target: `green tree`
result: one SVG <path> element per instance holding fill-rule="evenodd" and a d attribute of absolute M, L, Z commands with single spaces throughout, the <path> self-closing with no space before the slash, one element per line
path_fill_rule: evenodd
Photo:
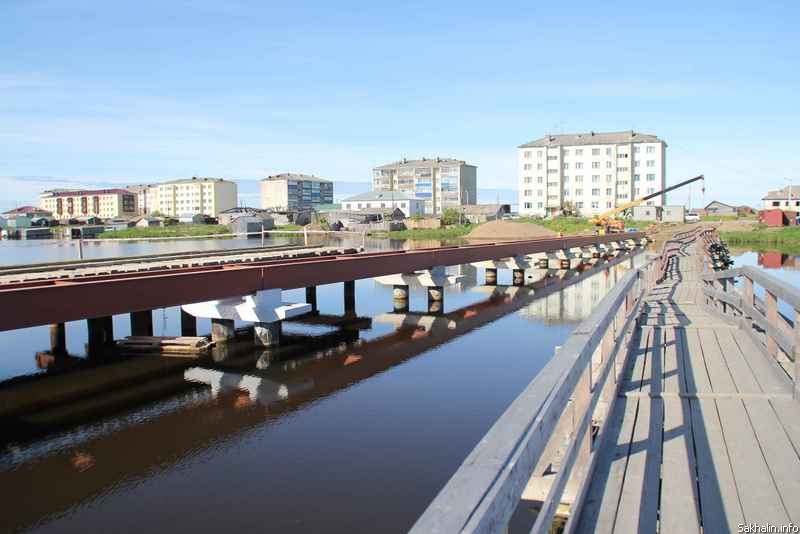
<path fill-rule="evenodd" d="M 455 225 L 460 223 L 462 219 L 462 214 L 458 209 L 454 208 L 449 208 L 444 210 L 441 217 L 441 223 L 445 226 Z"/>

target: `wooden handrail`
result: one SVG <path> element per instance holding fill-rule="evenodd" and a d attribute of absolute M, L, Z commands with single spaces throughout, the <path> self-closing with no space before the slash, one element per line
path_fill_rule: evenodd
<path fill-rule="evenodd" d="M 625 357 L 626 334 L 633 326 L 641 308 L 642 296 L 655 283 L 659 271 L 656 257 L 642 267 L 628 272 L 587 318 L 572 333 L 554 357 L 500 417 L 414 525 L 411 532 L 494 532 L 508 523 L 531 476 L 542 473 L 554 460 L 557 447 L 567 439 L 570 443 L 531 532 L 547 533 L 567 482 L 573 473 L 582 478 L 575 505 L 579 507 L 588 486 L 589 475 L 595 455 L 591 445 L 592 416 L 599 401 L 609 403 L 609 414 L 616 398 L 616 389 L 623 366 L 617 361 Z M 592 368 L 597 355 L 600 361 L 599 368 Z M 601 422 L 600 433 L 605 431 L 607 420 Z"/>

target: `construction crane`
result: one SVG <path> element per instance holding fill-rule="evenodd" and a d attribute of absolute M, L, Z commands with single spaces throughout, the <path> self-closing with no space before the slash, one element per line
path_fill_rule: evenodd
<path fill-rule="evenodd" d="M 671 186 L 656 192 L 633 200 L 606 211 L 589 220 L 590 222 L 599 228 L 602 233 L 609 232 L 622 231 L 624 227 L 623 221 L 618 218 L 619 215 L 653 198 L 692 183 L 699 180 L 704 180 L 704 176 L 700 175 Z"/>

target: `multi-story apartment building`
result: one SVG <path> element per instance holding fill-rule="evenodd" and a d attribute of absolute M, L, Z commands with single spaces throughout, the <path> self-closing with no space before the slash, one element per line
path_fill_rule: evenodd
<path fill-rule="evenodd" d="M 44 191 L 40 196 L 40 207 L 44 210 L 51 212 L 56 219 L 63 220 L 80 217 L 98 217 L 104 219 L 123 217 L 134 217 L 137 213 L 136 202 L 137 198 L 135 194 L 125 189 L 102 189 L 100 190 L 54 190 Z"/>
<path fill-rule="evenodd" d="M 284 173 L 267 177 L 261 181 L 261 205 L 262 209 L 285 210 L 294 210 L 308 208 L 317 209 L 320 205 L 333 204 L 333 181 L 311 175 L 295 173 Z"/>
<path fill-rule="evenodd" d="M 403 191 L 425 201 L 425 214 L 438 215 L 448 208 L 453 208 L 463 205 L 477 204 L 477 167 L 462 160 L 439 158 L 428 159 L 424 158 L 418 160 L 403 160 L 373 168 L 373 191 Z"/>
<path fill-rule="evenodd" d="M 237 186 L 235 182 L 230 181 L 219 178 L 208 178 L 194 177 L 189 179 L 181 179 L 155 184 L 131 187 L 137 198 L 140 214 L 144 215 L 157 212 L 165 216 L 176 217 L 185 213 L 202 214 L 215 217 L 221 212 L 235 207 L 237 203 Z"/>
<path fill-rule="evenodd" d="M 518 147 L 519 210 L 522 215 L 545 216 L 557 215 L 570 205 L 581 215 L 593 215 L 665 188 L 666 184 L 666 143 L 654 135 L 627 131 L 621 132 L 549 135 Z M 646 202 L 649 206 L 663 206 L 667 200 L 662 195 Z"/>

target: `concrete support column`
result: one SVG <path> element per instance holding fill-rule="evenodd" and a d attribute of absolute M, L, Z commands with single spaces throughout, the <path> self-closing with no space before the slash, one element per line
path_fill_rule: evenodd
<path fill-rule="evenodd" d="M 493 286 L 497 284 L 497 268 L 485 268 L 485 285 Z"/>
<path fill-rule="evenodd" d="M 131 326 L 131 334 L 134 336 L 153 336 L 153 327 L 152 310 L 147 310 L 145 311 L 131 312 L 130 316 Z"/>
<path fill-rule="evenodd" d="M 317 298 L 317 287 L 315 286 L 305 287 L 306 303 L 311 305 L 311 311 L 314 312 L 318 311 Z"/>
<path fill-rule="evenodd" d="M 66 354 L 66 340 L 65 323 L 57 323 L 49 325 L 50 339 L 51 353 L 55 355 L 60 354 Z"/>
<path fill-rule="evenodd" d="M 444 289 L 440 286 L 427 287 L 428 301 L 428 314 L 439 314 L 443 312 Z"/>
<path fill-rule="evenodd" d="M 405 285 L 393 285 L 393 308 L 395 312 L 407 312 L 409 309 L 409 286 Z"/>
<path fill-rule="evenodd" d="M 513 269 L 513 285 L 520 286 L 524 285 L 525 281 L 525 269 Z"/>
<path fill-rule="evenodd" d="M 180 310 L 181 330 L 181 335 L 187 337 L 192 337 L 197 336 L 196 318 L 182 309 Z"/>
<path fill-rule="evenodd" d="M 111 316 L 87 319 L 88 339 L 88 354 L 90 357 L 102 355 L 105 347 L 112 345 L 114 343 L 113 326 L 113 321 Z"/>
<path fill-rule="evenodd" d="M 356 311 L 355 298 L 355 281 L 346 281 L 343 283 L 344 289 L 344 307 L 345 315 L 355 315 Z"/>
<path fill-rule="evenodd" d="M 223 342 L 231 340 L 235 338 L 235 324 L 233 319 L 211 319 L 212 330 L 211 333 L 212 341 L 217 342 Z"/>
<path fill-rule="evenodd" d="M 266 347 L 271 347 L 278 346 L 280 343 L 282 328 L 282 322 L 277 320 L 276 322 L 266 323 L 254 323 L 254 334 L 256 344 Z"/>

